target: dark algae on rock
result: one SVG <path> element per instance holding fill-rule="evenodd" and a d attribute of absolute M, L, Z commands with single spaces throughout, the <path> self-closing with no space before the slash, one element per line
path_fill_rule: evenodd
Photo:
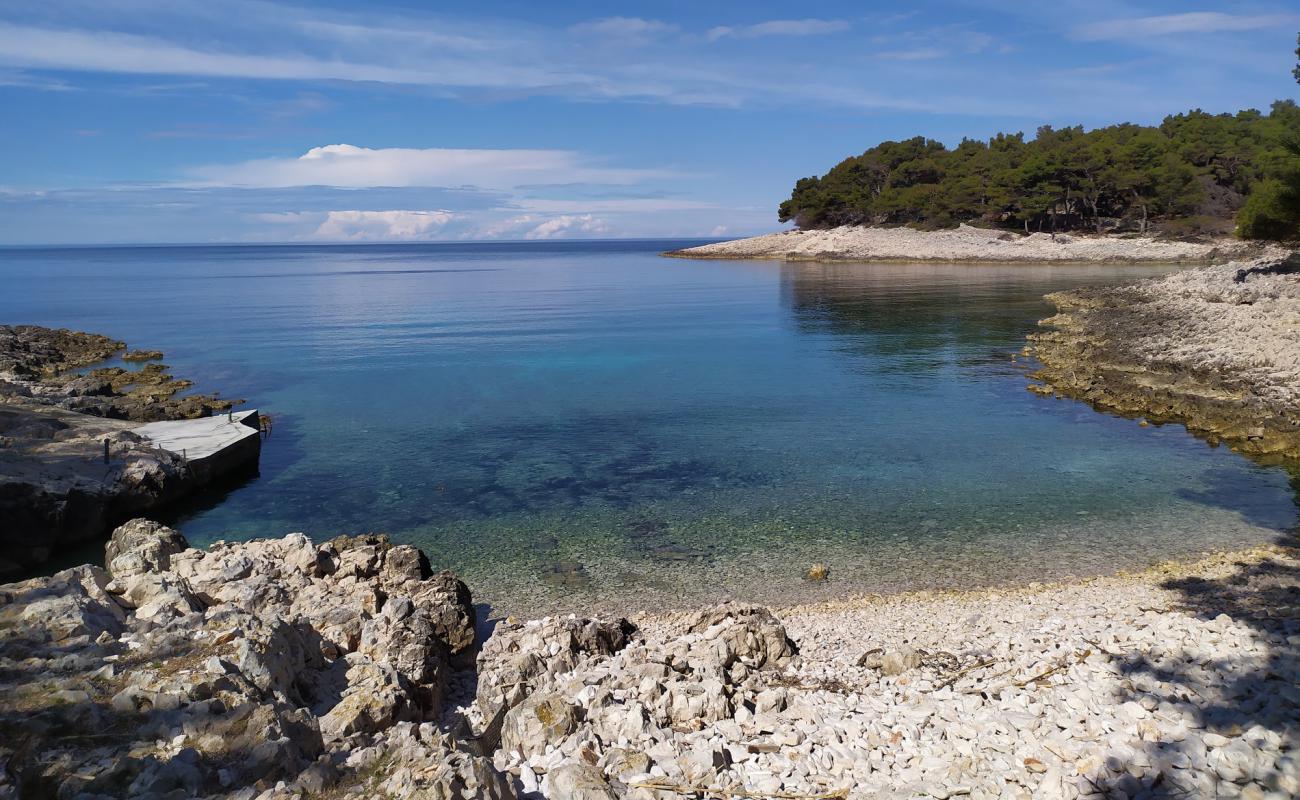
<path fill-rule="evenodd" d="M 1158 423 L 1175 422 L 1213 444 L 1223 443 L 1244 454 L 1267 461 L 1300 460 L 1300 275 L 1294 270 L 1300 256 L 1276 250 L 1261 258 L 1192 270 L 1126 286 L 1081 289 L 1049 295 L 1059 312 L 1041 323 L 1046 330 L 1032 335 L 1029 350 L 1042 366 L 1033 376 L 1043 383 L 1033 391 L 1084 400 L 1097 408 Z"/>
<path fill-rule="evenodd" d="M 204 417 L 240 404 L 242 400 L 220 398 L 215 395 L 183 394 L 194 385 L 191 381 L 174 378 L 164 363 L 150 363 L 136 370 L 113 366 L 99 367 L 83 374 L 74 371 L 107 360 L 126 348 L 126 344 L 102 335 L 28 325 L 0 326 L 0 401 L 8 402 L 14 398 L 29 398 L 45 404 L 102 417 L 143 422 Z M 127 362 L 155 361 L 164 355 L 159 351 L 131 350 L 120 356 Z"/>

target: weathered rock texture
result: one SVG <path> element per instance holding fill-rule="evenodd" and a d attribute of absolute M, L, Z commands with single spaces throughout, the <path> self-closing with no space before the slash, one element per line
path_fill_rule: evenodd
<path fill-rule="evenodd" d="M 105 360 L 122 349 L 125 344 L 100 335 L 30 326 L 0 326 L 0 575 L 14 573 L 44 562 L 59 548 L 105 536 L 114 524 L 172 501 L 194 490 L 200 482 L 178 455 L 155 449 L 132 431 L 135 422 L 198 417 L 231 407 L 232 402 L 207 395 L 177 395 L 192 383 L 171 378 L 162 364 L 150 364 L 135 372 L 116 367 L 95 369 L 84 375 L 72 371 Z"/>
<path fill-rule="evenodd" d="M 300 535 L 194 551 L 176 531 L 139 519 L 116 531 L 106 553 L 109 570 L 82 567 L 0 590 L 0 797 L 281 798 L 550 798 L 554 800 L 668 800 L 681 797 L 914 798 L 1293 797 L 1299 795 L 1300 553 L 1288 544 L 1130 575 L 1019 589 L 870 597 L 782 611 L 727 605 L 692 613 L 641 616 L 636 622 L 571 617 L 500 623 L 476 654 L 475 615 L 468 589 L 450 574 L 432 575 L 420 552 L 376 536 L 344 537 L 316 546 Z"/>
<path fill-rule="evenodd" d="M 153 363 L 134 371 L 114 366 L 95 369 L 83 375 L 70 371 L 106 360 L 125 348 L 125 344 L 101 335 L 27 325 L 15 326 L 0 325 L 0 401 L 23 406 L 37 404 L 57 407 L 103 417 L 143 422 L 197 418 L 228 409 L 244 401 L 220 399 L 214 395 L 179 394 L 193 386 L 191 381 L 173 378 L 165 364 Z M 123 358 L 139 362 L 162 357 L 159 351 L 130 351 Z"/>
<path fill-rule="evenodd" d="M 1084 400 L 1099 408 L 1160 423 L 1176 422 L 1213 443 L 1223 442 L 1244 453 L 1267 458 L 1300 458 L 1300 256 L 1274 250 L 1262 258 L 1190 270 L 1126 286 L 1082 289 L 1048 295 L 1059 313 L 1041 323 L 1050 330 L 1031 335 L 1030 353 L 1043 365 L 1034 376 L 1044 384 L 1035 390 Z"/>
<path fill-rule="evenodd" d="M 1258 251 L 1256 246 L 1227 238 L 1208 241 L 1167 240 L 1135 235 L 1116 236 L 1021 234 L 962 225 L 953 230 L 921 231 L 903 227 L 895 228 L 848 226 L 822 230 L 795 230 L 671 251 L 665 255 L 690 258 L 811 260 L 826 261 L 880 261 L 1003 262 L 1201 263 L 1242 256 Z"/>
<path fill-rule="evenodd" d="M 0 795 L 148 797 L 251 796 L 281 784 L 269 797 L 324 789 L 348 769 L 402 756 L 437 761 L 410 780 L 442 797 L 510 796 L 501 776 L 422 722 L 439 719 L 454 660 L 474 657 L 475 615 L 468 589 L 451 574 L 432 575 L 421 552 L 377 536 L 341 537 L 318 547 L 301 535 L 236 545 L 215 544 L 209 551 L 190 549 L 180 534 L 157 523 L 137 519 L 115 530 L 106 552 L 107 571 L 87 566 L 0 588 L 0 747 L 7 767 Z M 369 756 L 356 752 L 379 737 L 388 737 L 386 751 Z M 353 776 L 363 784 L 373 776 L 361 769 Z M 439 787 L 461 787 L 439 795 Z"/>

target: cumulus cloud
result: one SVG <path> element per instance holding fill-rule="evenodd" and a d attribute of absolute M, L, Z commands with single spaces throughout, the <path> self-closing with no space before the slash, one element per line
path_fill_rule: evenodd
<path fill-rule="evenodd" d="M 716 204 L 710 202 L 673 198 L 553 199 L 530 199 L 517 200 L 514 205 L 530 211 L 557 213 L 577 213 L 584 212 L 607 213 L 635 213 L 694 210 L 704 210 L 716 208 Z"/>
<path fill-rule="evenodd" d="M 456 216 L 449 211 L 391 210 L 380 211 L 338 210 L 327 212 L 326 217 L 311 235 L 311 238 L 333 241 L 416 241 L 434 238 L 436 233 Z"/>
<path fill-rule="evenodd" d="M 768 36 L 801 36 L 820 35 L 840 32 L 850 29 L 850 24 L 846 21 L 809 18 L 796 20 L 774 20 L 745 26 L 720 26 L 710 29 L 705 36 L 712 42 L 726 37 L 743 38 L 756 38 Z"/>
<path fill-rule="evenodd" d="M 1086 24 L 1075 28 L 1075 33 L 1080 39 L 1099 40 L 1139 39 L 1149 37 L 1193 33 L 1210 33 L 1228 31 L 1247 31 L 1292 25 L 1300 21 L 1300 16 L 1275 14 L 1267 15 L 1235 15 L 1219 12 L 1189 12 L 1177 14 L 1110 20 Z"/>
<path fill-rule="evenodd" d="M 609 168 L 592 164 L 573 151 L 533 149 L 367 148 L 343 143 L 312 148 L 300 157 L 258 159 L 234 164 L 199 167 L 189 173 L 199 185 L 274 188 L 302 186 L 364 187 L 444 187 L 469 186 L 507 188 L 523 184 L 563 180 L 623 184 L 669 175 L 663 171 Z"/>
<path fill-rule="evenodd" d="M 590 214 L 582 215 L 564 215 L 550 219 L 538 225 L 525 233 L 524 238 L 532 240 L 559 238 L 577 235 L 589 236 L 608 233 L 611 229 L 607 222 Z"/>
<path fill-rule="evenodd" d="M 573 215 L 569 214 L 549 217 L 527 213 L 480 227 L 475 233 L 476 238 L 495 239 L 523 238 L 529 240 L 539 240 L 574 237 L 580 238 L 600 235 L 610 233 L 612 229 L 608 221 L 589 213 Z"/>

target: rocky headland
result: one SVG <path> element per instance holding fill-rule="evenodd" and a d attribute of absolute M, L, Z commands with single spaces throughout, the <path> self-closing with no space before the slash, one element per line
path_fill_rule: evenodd
<path fill-rule="evenodd" d="M 1036 391 L 1084 400 L 1096 407 L 1158 423 L 1175 422 L 1212 443 L 1224 442 L 1242 453 L 1266 460 L 1300 459 L 1300 256 L 1274 247 L 1258 258 L 1189 270 L 1129 285 L 1073 290 L 1047 296 L 1059 312 L 1043 322 L 1044 331 L 1031 335 L 1027 352 L 1041 363 Z"/>
<path fill-rule="evenodd" d="M 191 380 L 174 378 L 156 350 L 126 350 L 126 344 L 101 335 L 29 325 L 0 325 L 0 402 L 20 407 L 51 406 L 94 416 L 140 422 L 198 418 L 229 409 L 243 400 L 221 398 L 215 395 L 182 393 L 194 386 Z M 75 370 L 108 360 L 118 354 L 126 362 L 150 362 L 138 369 L 108 366 L 81 373 Z"/>
<path fill-rule="evenodd" d="M 0 575 L 17 572 L 48 560 L 61 547 L 106 536 L 115 523 L 174 501 L 196 489 L 210 477 L 192 469 L 183 454 L 160 449 L 137 432 L 141 423 L 203 417 L 241 402 L 186 392 L 193 383 L 172 377 L 164 363 L 148 363 L 137 370 L 114 366 L 83 370 L 124 350 L 124 343 L 99 335 L 31 326 L 0 326 L 0 521 Z M 130 360 L 151 361 L 162 355 L 154 351 L 131 351 Z"/>
<path fill-rule="evenodd" d="M 556 798 L 590 800 L 695 798 L 857 798 L 1292 797 L 1300 793 L 1300 762 L 1295 753 L 1300 706 L 1300 554 L 1289 543 L 1126 575 L 1019 589 L 865 597 L 834 604 L 777 610 L 727 605 L 696 612 L 601 620 L 570 616 L 527 621 L 489 620 L 456 575 L 432 572 L 422 552 L 377 536 L 342 537 L 319 545 L 301 536 L 190 549 L 179 532 L 137 519 L 113 532 L 103 569 L 87 565 L 0 589 L 0 797 L 271 798 Z"/>
<path fill-rule="evenodd" d="M 1260 246 L 1225 237 L 1203 240 L 1163 239 L 1135 234 L 1103 235 L 1034 233 L 1027 235 L 1001 230 L 978 228 L 964 224 L 952 230 L 921 231 L 905 227 L 846 226 L 829 229 L 793 230 L 671 251 L 667 256 L 708 259 L 761 259 L 845 261 L 1028 263 L 1205 263 L 1232 258 L 1245 258 L 1259 253 Z"/>

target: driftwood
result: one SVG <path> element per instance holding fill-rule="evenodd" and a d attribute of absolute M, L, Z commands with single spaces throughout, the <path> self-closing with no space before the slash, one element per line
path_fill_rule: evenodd
<path fill-rule="evenodd" d="M 954 685 L 956 681 L 967 674 L 992 665 L 997 662 L 991 658 L 971 665 L 956 672 L 943 682 L 936 687 L 933 691 L 939 691 L 947 687 Z"/>

